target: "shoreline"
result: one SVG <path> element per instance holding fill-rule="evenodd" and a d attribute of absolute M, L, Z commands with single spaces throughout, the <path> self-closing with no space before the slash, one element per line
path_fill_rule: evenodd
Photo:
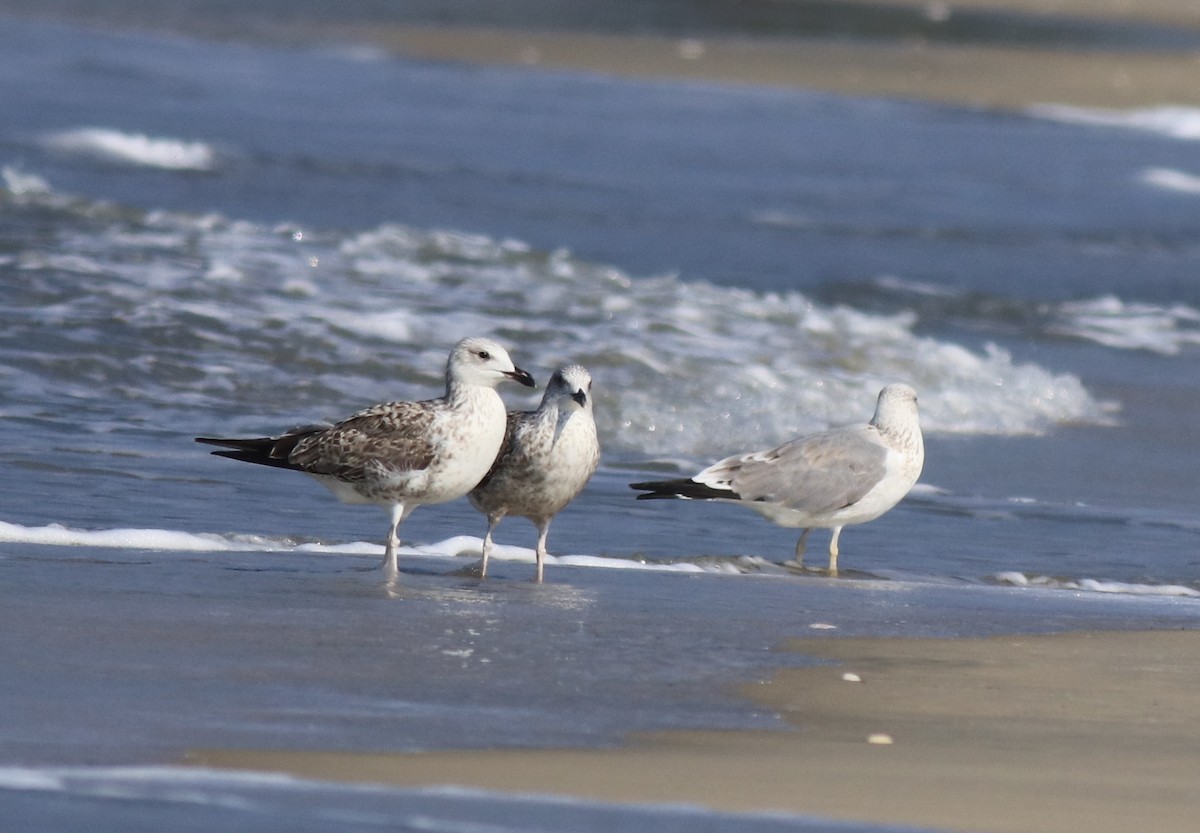
<path fill-rule="evenodd" d="M 409 60 L 589 73 L 634 79 L 801 89 L 849 96 L 904 99 L 1009 111 L 1044 104 L 1113 109 L 1200 106 L 1200 45 L 1193 49 L 1149 48 L 1114 41 L 1099 45 L 1071 40 L 1070 26 L 1148 26 L 1200 39 L 1200 6 L 1183 0 L 960 0 L 944 3 L 921 0 L 890 0 L 881 4 L 857 0 L 830 0 L 831 8 L 869 16 L 861 7 L 933 21 L 952 19 L 956 12 L 997 17 L 1033 27 L 1056 24 L 1067 32 L 1021 43 L 929 37 L 899 29 L 867 37 L 854 31 L 809 32 L 788 22 L 786 3 L 778 7 L 779 20 L 731 17 L 726 30 L 700 12 L 674 21 L 654 18 L 654 26 L 613 30 L 610 17 L 601 25 L 574 8 L 506 20 L 489 6 L 465 7 L 440 19 L 415 14 L 369 19 L 348 15 L 331 18 L 226 16 L 203 7 L 148 22 L 135 4 L 119 3 L 102 13 L 55 1 L 34 14 L 20 3 L 0 9 L 19 18 L 69 22 L 119 31 L 170 32 L 225 41 L 350 50 L 372 49 Z"/>
<path fill-rule="evenodd" d="M 833 664 L 783 669 L 770 680 L 743 686 L 740 693 L 779 714 L 788 726 L 780 731 L 691 730 L 635 734 L 617 749 L 497 749 L 391 753 L 260 750 L 195 750 L 185 758 L 189 766 L 281 772 L 305 778 L 416 787 L 448 784 L 523 794 L 549 794 L 620 803 L 685 804 L 732 812 L 788 812 L 834 819 L 1004 833 L 1123 833 L 1129 829 L 1190 832 L 1200 811 L 1193 770 L 1200 739 L 1200 633 L 1193 631 L 1094 632 L 973 639 L 820 637 L 791 640 L 785 647 Z M 842 678 L 852 671 L 862 682 Z"/>
<path fill-rule="evenodd" d="M 1126 51 L 1118 52 L 937 44 L 930 42 L 722 37 L 705 38 L 529 31 L 451 26 L 380 25 L 371 27 L 324 26 L 295 33 L 297 40 L 328 43 L 366 44 L 407 59 L 594 73 L 629 78 L 803 89 L 853 96 L 909 99 L 1005 110 L 1017 110 L 1041 103 L 1119 109 L 1200 105 L 1200 53 Z"/>

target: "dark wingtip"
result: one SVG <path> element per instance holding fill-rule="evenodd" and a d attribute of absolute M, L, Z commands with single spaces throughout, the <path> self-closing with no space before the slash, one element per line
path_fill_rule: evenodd
<path fill-rule="evenodd" d="M 233 449 L 246 449 L 254 447 L 260 447 L 266 444 L 274 441 L 270 438 L 227 438 L 195 437 L 194 441 L 201 444 L 212 445 Z"/>
<path fill-rule="evenodd" d="M 629 487 L 634 490 L 642 491 L 644 493 L 637 495 L 637 500 L 669 499 L 679 497 L 677 491 L 674 487 L 676 483 L 669 481 L 650 481 L 646 482 L 630 483 Z"/>
<path fill-rule="evenodd" d="M 303 435 L 289 435 L 284 438 L 218 438 L 200 437 L 194 438 L 197 443 L 220 446 L 218 450 L 212 451 L 211 455 L 235 460 L 278 468 L 293 469 L 298 468 L 289 462 L 287 453 L 291 450 L 291 446 L 280 447 L 279 442 Z"/>
<path fill-rule="evenodd" d="M 718 499 L 741 499 L 737 493 L 727 490 L 718 490 L 690 479 L 680 479 L 668 481 L 653 481 L 629 484 L 630 488 L 645 492 L 637 496 L 638 500 L 669 499 L 673 498 L 705 500 Z"/>

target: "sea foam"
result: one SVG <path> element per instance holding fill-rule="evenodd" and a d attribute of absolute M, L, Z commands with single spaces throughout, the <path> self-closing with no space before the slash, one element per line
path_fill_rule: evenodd
<path fill-rule="evenodd" d="M 1175 584 L 1159 584 L 1124 582 L 1086 578 L 1072 579 L 1027 574 L 1014 571 L 1006 571 L 993 576 L 994 582 L 1017 587 L 1071 590 L 1111 594 L 1200 598 L 1200 590 L 1187 586 Z"/>
<path fill-rule="evenodd" d="M 332 544 L 308 542 L 298 543 L 290 540 L 251 535 L 196 533 L 156 528 L 129 528 L 86 530 L 72 528 L 62 525 L 26 526 L 0 521 L 0 543 L 26 544 L 44 546 L 63 546 L 170 552 L 291 552 L 331 555 L 367 555 L 378 558 L 383 552 L 382 546 L 361 541 Z M 714 566 L 708 567 L 689 562 L 660 562 L 581 554 L 547 555 L 546 563 L 554 565 L 674 572 L 743 572 Z M 474 536 L 455 536 L 441 541 L 400 547 L 400 555 L 440 558 L 478 557 L 482 550 L 482 539 Z M 535 552 L 531 548 L 499 544 L 492 551 L 492 560 L 531 563 L 535 562 Z"/>
<path fill-rule="evenodd" d="M 1128 300 L 1109 294 L 1067 301 L 1049 301 L 999 297 L 890 276 L 884 276 L 872 282 L 874 286 L 911 306 L 926 320 L 973 320 L 985 325 L 996 320 L 1018 322 L 1023 332 L 1059 340 L 1063 337 L 1088 341 L 1121 350 L 1148 351 L 1164 355 L 1176 355 L 1200 343 L 1200 309 L 1185 303 L 1158 303 Z"/>
<path fill-rule="evenodd" d="M 1173 106 L 1124 110 L 1101 108 L 1090 108 L 1057 104 L 1034 105 L 1028 109 L 1030 115 L 1049 120 L 1073 124 L 1130 129 L 1158 134 L 1181 140 L 1200 141 L 1200 108 Z"/>
<path fill-rule="evenodd" d="M 674 275 L 638 276 L 558 250 L 540 252 L 519 241 L 389 224 L 351 234 L 157 211 L 107 222 L 86 200 L 62 204 L 54 194 L 30 194 L 31 206 L 60 211 L 65 228 L 81 217 L 66 246 L 27 246 L 13 254 L 15 267 L 29 277 L 20 296 L 6 302 L 14 343 L 28 343 L 47 331 L 61 333 L 50 365 L 23 349 L 0 357 L 17 374 L 26 366 L 37 382 L 12 404 L 14 416 L 43 414 L 58 367 L 74 398 L 102 402 L 118 387 L 163 415 L 186 405 L 186 420 L 207 409 L 228 423 L 228 413 L 278 413 L 301 422 L 344 417 L 328 410 L 331 402 L 370 404 L 384 398 L 423 398 L 441 386 L 448 334 L 501 333 L 519 359 L 544 375 L 549 364 L 571 361 L 587 365 L 596 378 L 597 420 L 606 451 L 639 457 L 699 457 L 728 452 L 731 436 L 747 447 L 778 442 L 800 433 L 869 418 L 879 389 L 891 381 L 908 381 L 920 391 L 923 428 L 933 432 L 1010 435 L 1043 433 L 1062 423 L 1110 423 L 1111 404 L 1096 400 L 1077 376 L 1019 360 L 997 344 L 971 347 L 920 333 L 914 313 L 883 314 L 818 302 L 800 292 L 761 292 L 682 280 Z M 79 361 L 104 365 L 87 379 L 72 371 Z M 75 291 L 81 279 L 93 289 L 85 295 Z"/>
<path fill-rule="evenodd" d="M 84 155 L 110 162 L 179 171 L 212 171 L 216 166 L 217 155 L 212 146 L 203 142 L 151 136 L 139 133 L 129 133 L 110 128 L 98 127 L 86 127 L 50 133 L 42 137 L 42 145 L 59 153 Z"/>
<path fill-rule="evenodd" d="M 284 543 L 249 537 L 238 537 L 160 529 L 119 528 L 113 529 L 87 530 L 76 529 L 58 524 L 31 527 L 0 521 L 0 542 L 56 546 L 102 547 L 120 549 L 179 551 L 269 551 L 285 549 Z"/>
<path fill-rule="evenodd" d="M 286 539 L 250 535 L 195 533 L 163 529 L 123 529 L 79 530 L 56 524 L 32 527 L 0 521 L 0 543 L 97 548 L 117 550 L 205 553 L 259 552 L 378 557 L 383 553 L 380 545 L 359 541 L 332 544 L 311 542 L 299 543 Z M 666 560 L 584 554 L 546 555 L 548 566 L 696 574 L 791 576 L 786 566 L 751 556 L 703 556 Z M 986 582 L 1014 587 L 1077 591 L 1118 595 L 1200 598 L 1200 590 L 1185 585 L 1130 582 L 1090 578 L 1051 577 L 1007 570 L 981 579 Z M 405 556 L 452 560 L 476 560 L 481 553 L 482 538 L 460 534 L 437 542 L 402 546 L 398 551 L 402 560 Z M 492 561 L 531 564 L 535 561 L 534 549 L 498 543 L 491 552 Z M 894 577 L 887 584 L 897 586 L 918 578 L 911 576 L 904 578 Z"/>
<path fill-rule="evenodd" d="M 1088 340 L 1113 348 L 1145 350 L 1165 355 L 1174 355 L 1189 347 L 1200 346 L 1200 311 L 1185 304 L 1162 305 L 1128 302 L 1110 295 L 1096 298 L 1059 304 L 1055 310 L 1056 322 L 1049 326 L 1049 332 Z"/>
<path fill-rule="evenodd" d="M 1146 169 L 1141 175 L 1141 180 L 1144 184 L 1161 190 L 1183 194 L 1194 195 L 1200 195 L 1200 175 L 1174 169 L 1157 167 Z"/>

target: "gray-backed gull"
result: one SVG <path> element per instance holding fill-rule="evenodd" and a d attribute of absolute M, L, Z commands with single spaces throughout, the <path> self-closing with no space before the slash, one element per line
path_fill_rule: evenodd
<path fill-rule="evenodd" d="M 630 484 L 632 488 L 644 491 L 637 499 L 677 498 L 724 501 L 746 506 L 780 526 L 804 529 L 796 546 L 796 563 L 801 564 L 808 534 L 812 528 L 831 528 L 829 574 L 837 575 L 838 541 L 842 527 L 874 520 L 895 506 L 912 489 L 922 470 L 924 458 L 923 440 L 919 425 L 916 392 L 905 384 L 891 384 L 881 390 L 871 423 L 837 428 L 801 437 L 773 449 L 734 456 L 719 461 L 690 478 Z"/>

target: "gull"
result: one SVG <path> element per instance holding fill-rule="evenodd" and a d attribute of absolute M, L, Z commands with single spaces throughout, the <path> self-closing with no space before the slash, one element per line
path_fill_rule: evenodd
<path fill-rule="evenodd" d="M 587 370 L 579 365 L 566 365 L 554 371 L 538 409 L 527 412 L 508 412 L 506 440 L 489 473 L 469 495 L 470 502 L 488 518 L 488 529 L 483 543 L 480 576 L 485 578 L 494 529 L 505 516 L 511 514 L 529 519 L 539 531 L 536 549 L 536 582 L 542 582 L 548 530 L 552 519 L 579 494 L 596 470 L 600 453 L 593 413 L 591 393 L 592 380 Z"/>
<path fill-rule="evenodd" d="M 719 461 L 690 478 L 630 484 L 632 488 L 646 492 L 637 499 L 662 499 L 673 498 L 715 500 L 746 506 L 780 526 L 803 529 L 795 550 L 796 564 L 801 565 L 808 535 L 812 528 L 831 528 L 829 574 L 837 576 L 838 542 L 842 527 L 875 520 L 896 505 L 911 489 L 920 476 L 924 460 L 923 438 L 919 427 L 916 392 L 905 384 L 889 384 L 880 391 L 874 416 L 869 423 L 836 428 L 798 438 L 772 449 L 732 456 Z"/>
<path fill-rule="evenodd" d="M 398 527 L 417 506 L 447 502 L 465 496 L 486 474 L 500 450 L 506 431 L 506 407 L 494 387 L 508 379 L 532 388 L 534 381 L 528 373 L 515 366 L 505 348 L 490 339 L 475 337 L 461 340 L 450 352 L 446 368 L 446 391 L 442 398 L 413 402 L 389 402 L 367 408 L 334 425 L 305 426 L 274 437 L 240 439 L 199 437 L 195 441 L 225 448 L 212 454 L 252 463 L 303 472 L 314 477 L 342 502 L 380 505 L 390 509 L 391 521 L 382 568 L 392 575 L 397 574 Z"/>

